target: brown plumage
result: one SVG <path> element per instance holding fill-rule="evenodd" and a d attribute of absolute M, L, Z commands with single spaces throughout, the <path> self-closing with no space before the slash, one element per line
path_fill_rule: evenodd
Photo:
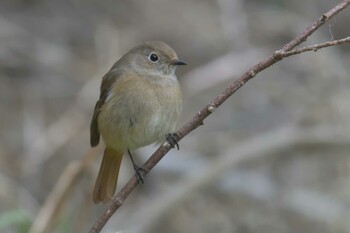
<path fill-rule="evenodd" d="M 119 172 L 120 167 L 123 153 L 115 150 L 111 148 L 106 147 L 104 152 L 103 157 L 97 179 L 96 180 L 96 184 L 93 191 L 93 199 L 94 203 L 105 202 L 109 202 L 113 195 L 115 190 Z"/>
<path fill-rule="evenodd" d="M 90 142 L 92 147 L 98 145 L 100 140 L 100 134 L 106 146 L 98 177 L 95 183 L 93 198 L 94 203 L 103 202 L 107 202 L 112 198 L 116 186 L 118 175 L 123 153 L 127 150 L 134 150 L 138 148 L 155 142 L 164 140 L 165 135 L 174 131 L 181 111 L 182 102 L 181 97 L 181 93 L 175 73 L 175 67 L 186 63 L 179 61 L 176 54 L 171 47 L 163 42 L 157 41 L 145 43 L 132 49 L 113 65 L 110 71 L 103 77 L 100 92 L 100 97 L 96 104 L 90 128 Z"/>

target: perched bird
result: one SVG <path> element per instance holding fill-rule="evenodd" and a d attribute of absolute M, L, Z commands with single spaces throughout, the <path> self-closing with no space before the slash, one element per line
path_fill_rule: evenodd
<path fill-rule="evenodd" d="M 140 168 L 134 163 L 130 151 L 155 142 L 161 142 L 168 134 L 168 140 L 176 144 L 170 133 L 174 132 L 182 107 L 182 100 L 181 93 L 175 72 L 176 67 L 180 65 L 186 65 L 186 63 L 178 59 L 177 55 L 173 49 L 165 43 L 160 41 L 152 41 L 140 45 L 132 49 L 113 65 L 111 69 L 104 75 L 100 89 L 100 97 L 96 104 L 90 127 L 90 142 L 92 147 L 98 146 L 101 134 L 105 147 L 103 158 L 93 192 L 93 203 L 109 202 L 114 194 L 116 186 L 121 162 L 124 152 L 128 151 L 138 179 L 142 182 L 142 177 L 139 172 Z"/>

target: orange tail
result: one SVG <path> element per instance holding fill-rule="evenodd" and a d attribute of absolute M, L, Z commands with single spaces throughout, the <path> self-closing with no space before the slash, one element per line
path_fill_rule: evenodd
<path fill-rule="evenodd" d="M 98 176 L 95 183 L 93 193 L 93 202 L 96 204 L 100 202 L 106 203 L 110 201 L 114 194 L 117 182 L 119 171 L 123 153 L 111 148 L 106 147 L 104 153 Z"/>

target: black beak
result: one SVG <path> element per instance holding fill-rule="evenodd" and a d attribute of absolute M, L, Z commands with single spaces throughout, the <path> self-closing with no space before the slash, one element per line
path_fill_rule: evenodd
<path fill-rule="evenodd" d="M 183 61 L 177 59 L 175 60 L 170 64 L 173 65 L 178 66 L 183 65 L 187 65 L 187 63 Z"/>

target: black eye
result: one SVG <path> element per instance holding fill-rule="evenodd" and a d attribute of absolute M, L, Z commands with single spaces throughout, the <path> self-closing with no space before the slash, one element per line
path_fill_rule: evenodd
<path fill-rule="evenodd" d="M 149 60 L 153 62 L 157 62 L 159 58 L 158 58 L 157 54 L 153 53 L 152 52 L 149 56 Z"/>

